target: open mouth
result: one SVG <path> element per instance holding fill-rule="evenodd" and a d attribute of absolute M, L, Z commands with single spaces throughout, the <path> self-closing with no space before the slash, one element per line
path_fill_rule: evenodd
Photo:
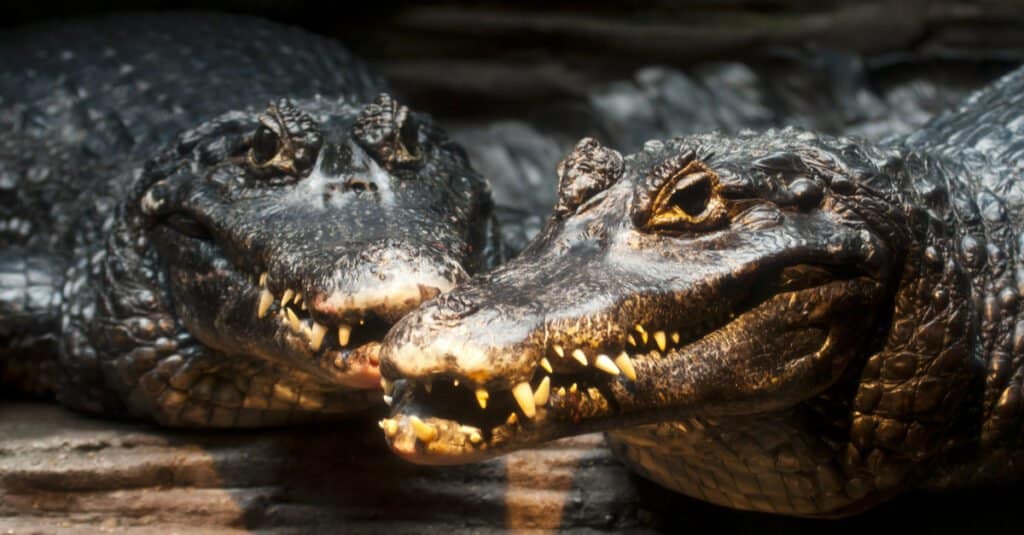
<path fill-rule="evenodd" d="M 259 295 L 255 313 L 257 318 L 264 321 L 277 321 L 277 334 L 292 347 L 309 355 L 308 361 L 302 364 L 311 372 L 329 382 L 362 389 L 378 388 L 380 380 L 379 371 L 380 342 L 393 323 L 369 311 L 362 313 L 353 313 L 346 316 L 346 321 L 327 321 L 322 318 L 314 319 L 307 298 L 300 292 L 287 288 L 275 294 L 267 283 L 267 273 L 263 273 L 253 282 L 259 286 Z"/>
<path fill-rule="evenodd" d="M 399 455 L 420 462 L 444 464 L 479 459 L 531 443 L 599 429 L 598 420 L 608 421 L 636 407 L 672 403 L 653 388 L 669 370 L 700 351 L 721 350 L 725 339 L 756 336 L 764 317 L 785 327 L 786 344 L 795 352 L 813 353 L 828 344 L 830 307 L 817 305 L 845 291 L 859 275 L 842 267 L 801 265 L 779 268 L 751 283 L 741 295 L 712 300 L 691 318 L 671 317 L 625 322 L 609 327 L 590 324 L 592 332 L 613 333 L 600 339 L 572 346 L 560 332 L 547 332 L 531 376 L 514 384 L 499 377 L 480 385 L 471 378 L 450 372 L 434 373 L 421 377 L 399 377 L 383 383 L 387 401 L 392 405 L 393 417 L 379 422 L 391 446 Z"/>

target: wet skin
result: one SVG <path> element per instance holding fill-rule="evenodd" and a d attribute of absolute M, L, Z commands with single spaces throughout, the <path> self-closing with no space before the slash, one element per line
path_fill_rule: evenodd
<path fill-rule="evenodd" d="M 940 488 L 1014 478 L 1021 454 L 1020 331 L 1017 320 L 1020 272 L 1015 266 L 1022 226 L 1019 163 L 1024 152 L 1024 70 L 1017 71 L 906 138 L 885 145 L 791 129 L 728 136 L 712 134 L 648 143 L 644 151 L 625 157 L 587 138 L 559 165 L 559 201 L 545 229 L 517 258 L 442 295 L 394 325 L 382 350 L 382 371 L 394 414 L 380 423 L 394 452 L 414 462 L 440 464 L 471 462 L 567 435 L 604 429 L 614 450 L 637 471 L 670 488 L 725 506 L 797 515 L 838 516 L 855 513 L 914 485 Z"/>
<path fill-rule="evenodd" d="M 198 14 L 104 18 L 80 24 L 58 24 L 11 33 L 0 67 L 0 170 L 3 174 L 0 238 L 0 381 L 7 387 L 56 397 L 67 406 L 113 417 L 135 416 L 174 426 L 249 427 L 337 417 L 380 404 L 379 340 L 400 316 L 501 258 L 487 184 L 471 167 L 463 151 L 425 115 L 414 113 L 383 92 L 383 84 L 340 45 L 300 31 L 252 19 Z"/>

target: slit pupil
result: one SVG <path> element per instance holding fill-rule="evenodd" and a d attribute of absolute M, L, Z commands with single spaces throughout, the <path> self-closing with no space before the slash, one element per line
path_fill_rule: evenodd
<path fill-rule="evenodd" d="M 711 184 L 709 180 L 705 178 L 689 184 L 679 189 L 673 193 L 670 199 L 671 205 L 675 206 L 687 215 L 691 217 L 696 217 L 703 213 L 708 205 L 711 193 Z"/>

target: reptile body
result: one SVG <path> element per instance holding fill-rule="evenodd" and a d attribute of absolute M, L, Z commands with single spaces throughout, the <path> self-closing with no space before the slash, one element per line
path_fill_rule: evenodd
<path fill-rule="evenodd" d="M 378 340 L 399 316 L 497 258 L 487 185 L 470 167 L 464 153 L 428 117 L 412 112 L 386 94 L 384 84 L 341 45 L 305 32 L 251 18 L 188 13 L 121 16 L 39 25 L 4 34 L 0 44 L 0 379 L 8 389 L 53 394 L 67 406 L 110 416 L 138 416 L 169 425 L 234 427 L 276 424 L 360 411 L 379 401 Z"/>
<path fill-rule="evenodd" d="M 1024 463 L 1024 322 L 1019 317 L 1024 239 L 1024 69 L 1013 72 L 911 134 L 879 143 L 797 129 L 697 135 L 647 143 L 643 150 L 625 157 L 591 139 L 583 139 L 559 166 L 559 188 L 554 215 L 519 257 L 446 293 L 399 321 L 385 340 L 381 364 L 394 414 L 381 424 L 393 450 L 412 461 L 437 464 L 471 462 L 566 435 L 604 430 L 615 453 L 640 473 L 673 490 L 728 507 L 803 516 L 841 516 L 859 512 L 909 488 L 949 488 L 1016 480 Z"/>

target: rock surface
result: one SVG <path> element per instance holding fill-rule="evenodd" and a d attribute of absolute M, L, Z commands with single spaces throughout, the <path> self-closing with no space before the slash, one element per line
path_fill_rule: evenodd
<path fill-rule="evenodd" d="M 864 534 L 864 530 L 890 528 L 912 520 L 916 534 L 968 529 L 984 533 L 1006 531 L 1018 522 L 1013 489 L 998 489 L 947 495 L 909 495 L 855 518 L 837 521 L 812 521 L 730 511 L 673 495 L 631 475 L 607 452 L 599 435 L 582 436 L 477 465 L 450 467 L 428 467 L 409 464 L 388 453 L 372 420 L 353 421 L 329 427 L 308 427 L 259 432 L 174 432 L 136 424 L 112 423 L 87 418 L 48 404 L 6 402 L 0 405 L 0 534 L 117 532 L 124 533 L 344 532 L 349 533 L 428 533 L 560 530 L 582 533 L 623 530 L 635 533 L 705 529 L 746 532 L 821 530 Z"/>

